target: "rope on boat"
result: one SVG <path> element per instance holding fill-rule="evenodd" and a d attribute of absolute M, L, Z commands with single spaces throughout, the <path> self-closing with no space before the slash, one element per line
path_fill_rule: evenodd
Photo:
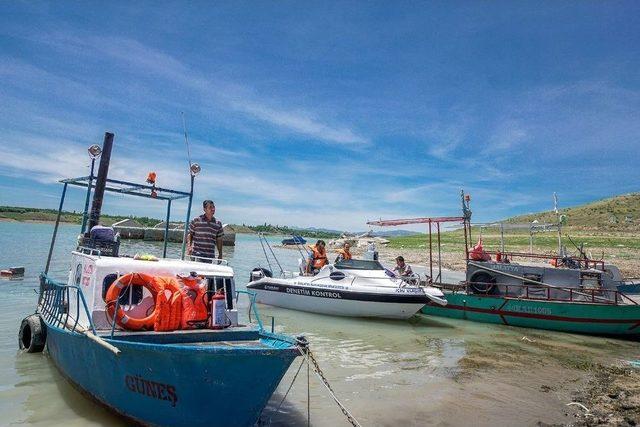
<path fill-rule="evenodd" d="M 302 337 L 297 339 L 299 345 L 298 349 L 307 362 L 308 366 L 312 364 L 314 371 L 333 399 L 339 407 L 351 425 L 355 427 L 362 427 L 360 423 L 355 419 L 342 402 L 338 399 L 320 367 L 315 357 L 311 351 L 306 340 Z"/>

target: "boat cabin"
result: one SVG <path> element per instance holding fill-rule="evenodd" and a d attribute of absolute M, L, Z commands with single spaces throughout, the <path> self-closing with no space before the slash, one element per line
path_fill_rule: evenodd
<path fill-rule="evenodd" d="M 207 263 L 176 259 L 141 260 L 128 257 L 118 257 L 104 256 L 89 248 L 81 247 L 72 252 L 72 258 L 68 280 L 68 285 L 77 286 L 81 289 L 94 325 L 96 329 L 111 329 L 113 320 L 106 312 L 106 297 L 108 289 L 117 278 L 132 272 L 150 274 L 156 276 L 174 277 L 178 276 L 185 277 L 193 273 L 207 281 L 207 290 L 211 294 L 218 290 L 223 290 L 225 294 L 226 318 L 230 320 L 231 326 L 238 326 L 238 313 L 234 304 L 235 286 L 233 269 L 229 265 Z M 145 312 L 152 309 L 154 303 L 150 290 L 138 285 L 132 285 L 122 291 L 119 303 L 126 311 L 137 312 Z M 80 313 L 79 322 L 82 326 L 88 327 L 89 323 L 84 309 L 72 306 L 80 301 L 77 299 L 70 299 L 69 313 Z"/>

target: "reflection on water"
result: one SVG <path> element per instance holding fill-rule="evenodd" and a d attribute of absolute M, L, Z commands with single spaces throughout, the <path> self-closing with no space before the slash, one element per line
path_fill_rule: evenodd
<path fill-rule="evenodd" d="M 588 363 L 638 357 L 637 342 L 505 327 L 418 315 L 407 321 L 337 318 L 260 305 L 265 324 L 270 324 L 270 316 L 275 317 L 276 331 L 307 337 L 326 376 L 339 397 L 360 421 L 367 425 L 454 425 L 471 423 L 480 425 L 503 424 L 534 424 L 538 421 L 569 422 L 565 415 L 570 396 L 566 390 L 574 387 Z M 120 419 L 96 405 L 68 385 L 45 354 L 17 354 L 17 332 L 20 320 L 34 309 L 38 274 L 45 261 L 52 227 L 48 224 L 0 223 L 0 267 L 24 265 L 28 271 L 23 281 L 0 281 L 0 381 L 0 411 L 3 425 L 25 424 L 46 425 L 126 425 Z M 262 415 L 274 425 L 304 425 L 307 419 L 307 370 L 304 366 L 279 412 L 275 411 L 299 366 L 300 360 L 294 363 Z M 236 248 L 224 247 L 225 255 L 235 270 L 238 289 L 244 288 L 251 269 L 259 265 L 267 268 L 261 247 L 254 236 L 238 235 Z M 322 426 L 344 425 L 344 417 L 312 372 L 310 386 L 312 424 Z M 64 280 L 68 273 L 68 251 L 73 248 L 78 226 L 60 227 L 58 244 L 51 270 L 52 276 Z M 132 255 L 145 252 L 158 254 L 162 247 L 156 242 L 124 241 L 120 253 Z M 273 248 L 285 269 L 294 269 L 301 254 L 294 250 Z M 169 244 L 169 256 L 180 254 L 181 245 Z M 247 301 L 241 299 L 239 306 L 246 322 Z"/>

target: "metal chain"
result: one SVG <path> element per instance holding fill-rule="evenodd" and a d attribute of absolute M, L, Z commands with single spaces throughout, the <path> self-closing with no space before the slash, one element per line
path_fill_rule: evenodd
<path fill-rule="evenodd" d="M 307 359 L 307 363 L 312 363 L 314 371 L 322 381 L 323 385 L 327 388 L 331 395 L 333 399 L 337 404 L 351 425 L 355 427 L 361 427 L 361 425 L 349 412 L 343 404 L 339 401 L 319 365 L 315 357 L 308 346 L 300 347 L 300 351 L 303 356 Z"/>

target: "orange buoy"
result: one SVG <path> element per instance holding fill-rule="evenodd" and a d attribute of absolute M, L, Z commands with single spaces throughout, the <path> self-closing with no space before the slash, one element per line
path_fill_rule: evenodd
<path fill-rule="evenodd" d="M 156 304 L 158 293 L 164 290 L 166 283 L 166 279 L 172 278 L 164 278 L 143 273 L 130 273 L 122 276 L 115 280 L 109 288 L 105 297 L 107 312 L 111 318 L 115 317 L 117 324 L 124 329 L 131 330 L 152 330 L 154 325 L 158 310 L 158 306 Z M 137 285 L 142 286 L 149 290 L 154 300 L 154 311 L 145 317 L 141 318 L 135 318 L 127 315 L 121 305 L 116 312 L 115 308 L 122 289 L 132 285 Z"/>

